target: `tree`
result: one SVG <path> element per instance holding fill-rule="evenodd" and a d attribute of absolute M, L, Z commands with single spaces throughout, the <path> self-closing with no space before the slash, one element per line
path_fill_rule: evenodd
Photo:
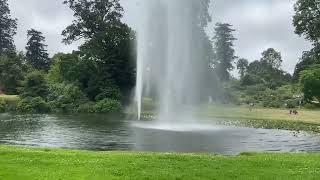
<path fill-rule="evenodd" d="M 249 64 L 248 60 L 243 58 L 242 58 L 238 60 L 237 64 L 237 68 L 239 71 L 239 72 L 241 79 L 244 77 L 247 71 Z"/>
<path fill-rule="evenodd" d="M 18 54 L 15 54 L 17 53 L 13 51 L 9 51 L 4 54 L 0 56 L 0 87 L 2 91 L 7 94 L 16 94 L 19 83 L 23 78 L 24 77 L 24 73 L 27 69 L 24 63 L 24 58 L 22 53 Z"/>
<path fill-rule="evenodd" d="M 50 59 L 46 49 L 47 45 L 44 44 L 45 40 L 45 38 L 40 31 L 34 30 L 36 29 L 30 29 L 32 30 L 28 30 L 27 34 L 28 38 L 26 49 L 27 50 L 26 55 L 27 62 L 35 69 L 40 70 L 48 70 L 50 65 Z"/>
<path fill-rule="evenodd" d="M 280 69 L 282 60 L 281 53 L 271 48 L 262 53 L 262 58 L 251 63 L 249 65 L 247 69 L 247 73 L 244 77 L 242 82 L 246 84 L 243 85 L 254 85 L 255 83 L 264 84 L 268 87 L 272 89 L 274 89 L 280 86 L 290 83 L 292 78 L 290 74 Z"/>
<path fill-rule="evenodd" d="M 235 54 L 235 50 L 233 49 L 235 38 L 232 33 L 236 30 L 232 29 L 232 25 L 228 24 L 221 23 L 217 23 L 215 29 L 215 35 L 213 39 L 214 43 L 214 51 L 216 64 L 215 66 L 218 73 L 218 75 L 222 81 L 228 81 L 230 78 L 230 71 L 234 69 L 233 62 L 236 58 Z"/>
<path fill-rule="evenodd" d="M 293 18 L 293 23 L 295 27 L 295 31 L 298 35 L 302 35 L 306 37 L 306 39 L 310 40 L 311 42 L 318 43 L 320 42 L 320 27 L 319 29 L 320 21 L 320 1 L 318 0 L 298 0 L 295 5 L 294 7 L 295 11 L 295 14 Z"/>
<path fill-rule="evenodd" d="M 261 63 L 262 62 L 263 62 L 271 65 L 273 68 L 278 69 L 281 67 L 283 61 L 282 58 L 281 53 L 272 48 L 270 48 L 268 49 L 262 53 Z"/>
<path fill-rule="evenodd" d="M 14 50 L 15 48 L 13 37 L 16 33 L 17 27 L 17 19 L 12 19 L 11 16 L 9 7 L 8 2 L 8 0 L 0 0 L 0 55 L 2 55 L 9 50 Z"/>
<path fill-rule="evenodd" d="M 40 97 L 44 99 L 46 99 L 48 94 L 48 86 L 45 78 L 45 74 L 43 72 L 39 71 L 35 70 L 37 71 L 30 72 L 30 73 L 26 75 L 25 79 L 22 81 L 21 86 L 19 89 L 20 93 L 20 96 L 24 98 L 30 97 L 34 98 L 36 97 Z"/>
<path fill-rule="evenodd" d="M 101 91 L 109 86 L 114 86 L 120 88 L 121 92 L 128 98 L 131 91 L 135 84 L 135 51 L 131 48 L 134 43 L 135 36 L 130 27 L 120 21 L 122 16 L 123 10 L 118 0 L 98 0 L 94 1 L 88 0 L 67 0 L 63 2 L 70 7 L 74 12 L 75 21 L 63 31 L 64 40 L 62 41 L 68 44 L 78 40 L 82 39 L 86 42 L 80 47 L 80 53 L 83 61 L 91 61 L 97 69 L 91 75 L 94 80 L 87 84 L 87 89 L 91 93 L 90 97 L 94 97 L 103 92 Z"/>
<path fill-rule="evenodd" d="M 304 94 L 305 99 L 310 102 L 314 100 L 315 97 L 319 102 L 320 100 L 320 65 L 315 65 L 309 69 L 305 70 L 300 73 L 300 84 L 302 88 L 302 90 Z"/>
<path fill-rule="evenodd" d="M 296 66 L 294 74 L 294 81 L 298 81 L 300 76 L 300 72 L 309 68 L 316 64 L 320 64 L 320 0 L 298 0 L 295 5 L 295 14 L 293 18 L 293 24 L 295 27 L 295 32 L 301 36 L 305 36 L 305 38 L 313 43 L 314 48 L 309 51 L 304 52 L 300 61 Z"/>
<path fill-rule="evenodd" d="M 304 51 L 302 57 L 296 66 L 295 69 L 294 73 L 293 78 L 295 81 L 298 81 L 300 77 L 300 72 L 309 68 L 317 64 L 320 64 L 320 45 L 319 43 L 314 45 L 316 46 L 309 51 Z"/>

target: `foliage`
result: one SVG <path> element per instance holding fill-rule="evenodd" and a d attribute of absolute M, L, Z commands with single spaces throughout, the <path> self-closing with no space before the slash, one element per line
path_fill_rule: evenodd
<path fill-rule="evenodd" d="M 296 82 L 298 82 L 300 77 L 300 72 L 309 68 L 317 64 L 320 64 L 320 43 L 318 43 L 309 51 L 304 51 L 302 57 L 299 62 L 296 66 L 295 71 L 293 77 Z"/>
<path fill-rule="evenodd" d="M 112 99 L 104 99 L 102 100 L 97 102 L 95 106 L 94 107 L 95 112 L 98 113 L 123 113 L 123 108 L 120 102 Z"/>
<path fill-rule="evenodd" d="M 313 43 L 314 48 L 309 51 L 303 52 L 303 55 L 296 67 L 294 75 L 294 80 L 297 81 L 299 80 L 301 72 L 307 69 L 312 67 L 313 65 L 320 64 L 320 7 L 320 1 L 316 0 L 298 0 L 295 5 L 295 14 L 293 20 L 293 24 L 295 27 L 295 32 L 301 36 L 305 36 L 305 38 Z"/>
<path fill-rule="evenodd" d="M 50 65 L 50 63 L 49 54 L 48 54 L 46 49 L 47 45 L 44 44 L 45 40 L 45 37 L 41 34 L 43 33 L 34 29 L 30 29 L 32 30 L 28 30 L 27 34 L 28 38 L 26 49 L 27 50 L 26 55 L 27 62 L 35 69 L 40 70 L 48 70 Z"/>
<path fill-rule="evenodd" d="M 46 81 L 44 72 L 38 71 L 33 71 L 29 73 L 28 73 L 23 81 L 22 81 L 20 89 L 19 87 L 20 95 L 20 96 L 24 98 L 29 97 L 41 97 L 45 100 L 48 94 L 48 86 Z"/>
<path fill-rule="evenodd" d="M 244 86 L 250 86 L 259 84 L 263 84 L 265 82 L 262 78 L 257 75 L 251 74 L 247 74 L 241 78 L 241 84 Z"/>
<path fill-rule="evenodd" d="M 281 66 L 283 61 L 282 58 L 281 53 L 272 48 L 270 48 L 268 49 L 262 53 L 261 63 L 262 61 L 263 63 L 271 65 L 274 69 L 279 69 Z"/>
<path fill-rule="evenodd" d="M 262 53 L 262 57 L 259 62 L 258 60 L 257 60 L 250 63 L 247 69 L 247 74 L 241 79 L 242 85 L 246 86 L 251 85 L 263 84 L 267 87 L 273 89 L 275 89 L 283 85 L 289 84 L 290 83 L 292 78 L 291 75 L 281 69 L 280 70 L 282 60 L 280 51 L 278 52 L 272 48 L 268 49 Z"/>
<path fill-rule="evenodd" d="M 94 109 L 95 103 L 93 102 L 89 101 L 87 102 L 79 105 L 79 106 L 76 110 L 77 113 L 95 113 L 95 107 Z"/>
<path fill-rule="evenodd" d="M 18 102 L 17 109 L 18 112 L 27 113 L 46 113 L 50 112 L 50 108 L 49 106 L 43 98 L 39 97 L 27 97 L 22 99 Z"/>
<path fill-rule="evenodd" d="M 236 58 L 235 54 L 235 50 L 233 49 L 235 38 L 232 33 L 235 31 L 230 24 L 218 23 L 217 22 L 215 29 L 215 35 L 213 39 L 214 43 L 214 52 L 215 68 L 217 71 L 219 76 L 222 81 L 227 81 L 231 78 L 229 72 L 234 69 L 233 62 Z"/>
<path fill-rule="evenodd" d="M 96 96 L 95 100 L 98 101 L 105 99 L 109 99 L 120 100 L 122 99 L 120 89 L 116 87 L 107 87 L 103 89 L 101 89 L 101 93 Z"/>
<path fill-rule="evenodd" d="M 298 35 L 302 35 L 306 37 L 306 39 L 307 39 L 315 43 L 319 43 L 320 41 L 320 30 L 319 26 L 320 22 L 320 1 L 318 0 L 297 0 L 296 4 L 295 5 L 295 14 L 293 18 L 293 24 L 295 27 L 295 31 Z"/>
<path fill-rule="evenodd" d="M 238 60 L 237 65 L 237 69 L 239 70 L 240 78 L 243 78 L 247 72 L 247 71 L 249 64 L 248 60 L 243 58 L 242 58 Z"/>
<path fill-rule="evenodd" d="M 320 65 L 316 65 L 311 68 L 303 71 L 300 74 L 300 84 L 302 88 L 302 90 L 304 94 L 305 99 L 309 102 L 313 101 L 315 97 L 319 102 L 320 100 Z"/>
<path fill-rule="evenodd" d="M 6 103 L 2 100 L 0 100 L 0 113 L 2 113 L 6 111 Z"/>
<path fill-rule="evenodd" d="M 97 95 L 101 93 L 100 91 L 110 86 L 119 88 L 124 97 L 129 98 L 130 93 L 135 84 L 135 60 L 136 56 L 132 48 L 135 38 L 133 31 L 125 24 L 120 21 L 123 11 L 118 0 L 100 0 L 96 1 L 84 0 L 66 0 L 64 3 L 70 7 L 74 12 L 75 19 L 72 24 L 65 29 L 62 34 L 64 35 L 64 42 L 69 44 L 80 39 L 85 40 L 84 44 L 80 48 L 80 54 L 84 61 L 90 64 L 90 68 L 93 72 L 91 79 L 87 80 L 85 88 L 89 98 L 93 100 Z"/>
<path fill-rule="evenodd" d="M 17 88 L 19 85 L 19 81 L 23 80 L 24 74 L 27 68 L 24 63 L 23 56 L 22 54 L 17 54 L 13 51 L 9 51 L 11 52 L 8 52 L 4 55 L 0 56 L 0 92 L 3 91 L 7 94 L 17 94 Z"/>
<path fill-rule="evenodd" d="M 6 52 L 10 51 L 15 50 L 15 47 L 13 37 L 16 33 L 17 29 L 17 19 L 12 19 L 8 3 L 8 0 L 0 0 L 0 56 L 4 55 Z"/>
<path fill-rule="evenodd" d="M 69 113 L 78 112 L 78 108 L 82 105 L 88 102 L 88 100 L 85 95 L 80 89 L 79 87 L 73 84 L 67 83 L 61 83 L 57 84 L 54 84 L 50 85 L 48 99 L 48 103 L 54 112 L 58 112 Z"/>

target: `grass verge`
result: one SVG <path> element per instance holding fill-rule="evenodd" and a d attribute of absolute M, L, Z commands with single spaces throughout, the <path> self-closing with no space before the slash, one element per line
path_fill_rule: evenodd
<path fill-rule="evenodd" d="M 251 111 L 247 107 L 233 106 L 212 106 L 199 113 L 199 116 L 204 117 L 208 119 L 214 119 L 221 123 L 228 124 L 242 125 L 242 126 L 258 128 L 275 129 L 281 129 L 301 131 L 309 131 L 316 132 L 320 133 L 320 111 L 316 110 L 310 110 L 300 109 L 298 115 L 290 115 L 289 110 L 285 109 L 256 108 Z"/>
<path fill-rule="evenodd" d="M 238 156 L 230 157 L 201 154 L 172 154 L 150 153 L 112 152 L 96 152 L 46 149 L 31 149 L 0 146 L 0 179 L 94 179 L 195 179 L 242 179 L 246 180 L 255 179 L 318 179 L 320 175 L 320 154 L 266 154 L 244 153 Z"/>
<path fill-rule="evenodd" d="M 17 103 L 15 102 L 19 101 L 19 96 L 15 95 L 0 95 L 0 101 L 3 101 L 9 103 Z"/>

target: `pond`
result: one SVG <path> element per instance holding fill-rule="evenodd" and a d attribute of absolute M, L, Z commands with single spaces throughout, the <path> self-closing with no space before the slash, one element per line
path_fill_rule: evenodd
<path fill-rule="evenodd" d="M 38 147 L 59 148 L 108 151 L 138 151 L 169 152 L 216 153 L 228 155 L 234 155 L 243 152 L 304 152 L 315 152 L 320 151 L 320 135 L 303 132 L 298 133 L 290 131 L 280 130 L 271 130 L 221 126 L 193 124 L 156 124 L 152 122 L 142 122 L 109 118 L 103 115 L 20 115 L 0 114 L 0 144 L 5 145 L 16 145 Z"/>

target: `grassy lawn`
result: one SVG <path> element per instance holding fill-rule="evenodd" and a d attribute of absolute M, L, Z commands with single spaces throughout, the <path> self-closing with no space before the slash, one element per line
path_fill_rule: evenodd
<path fill-rule="evenodd" d="M 298 109 L 299 115 L 290 115 L 288 109 L 281 109 L 259 108 L 254 108 L 251 112 L 248 107 L 238 106 L 211 106 L 206 112 L 208 115 L 212 117 L 236 119 L 240 119 L 271 120 L 292 121 L 296 121 L 300 122 L 320 124 L 320 111 L 318 110 L 307 110 L 303 109 L 299 110 Z"/>
<path fill-rule="evenodd" d="M 18 101 L 19 99 L 20 98 L 16 95 L 0 95 L 0 101 L 4 101 L 9 103 L 13 103 Z"/>
<path fill-rule="evenodd" d="M 289 110 L 285 109 L 256 108 L 254 108 L 251 112 L 248 107 L 236 106 L 212 106 L 202 111 L 199 115 L 206 118 L 210 119 L 214 119 L 220 122 L 230 124 L 235 124 L 250 127 L 260 128 L 277 129 L 300 130 L 311 131 L 320 133 L 320 110 L 307 110 L 303 109 L 299 110 L 299 115 L 290 115 Z"/>
<path fill-rule="evenodd" d="M 234 157 L 219 156 L 200 154 L 172 154 L 150 153 L 112 152 L 97 152 L 39 149 L 28 149 L 2 146 L 0 149 L 0 179 L 42 179 L 127 179 L 224 179 L 241 179 L 245 180 L 256 179 L 291 179 L 318 179 L 320 176 L 320 154 L 260 154 L 248 153 Z"/>

